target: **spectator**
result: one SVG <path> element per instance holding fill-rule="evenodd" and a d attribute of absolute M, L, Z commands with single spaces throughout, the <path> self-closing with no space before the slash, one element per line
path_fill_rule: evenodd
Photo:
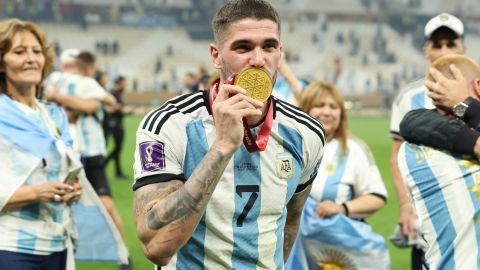
<path fill-rule="evenodd" d="M 1 171 L 0 182 L 2 186 L 0 193 L 0 232 L 2 236 L 0 243 L 0 269 L 51 270 L 67 270 L 67 249 L 70 245 L 70 239 L 74 233 L 72 214 L 70 204 L 79 200 L 82 190 L 77 178 L 68 184 L 63 182 L 69 170 L 81 163 L 72 152 L 67 119 L 64 111 L 59 107 L 39 102 L 36 98 L 41 82 L 51 71 L 53 64 L 53 56 L 44 32 L 35 23 L 11 19 L 0 23 L 0 49 L 2 68 L 0 75 L 0 143 Z"/>
<path fill-rule="evenodd" d="M 330 269 L 334 266 L 344 269 L 390 269 L 388 250 L 384 239 L 379 235 L 371 232 L 371 227 L 363 222 L 365 218 L 369 217 L 385 205 L 387 193 L 377 166 L 370 151 L 363 141 L 347 134 L 347 117 L 343 99 L 334 85 L 320 81 L 309 85 L 305 90 L 299 103 L 300 107 L 323 124 L 327 138 L 324 155 L 311 191 L 302 215 L 299 235 L 292 251 L 292 255 L 286 265 L 286 269 Z"/>

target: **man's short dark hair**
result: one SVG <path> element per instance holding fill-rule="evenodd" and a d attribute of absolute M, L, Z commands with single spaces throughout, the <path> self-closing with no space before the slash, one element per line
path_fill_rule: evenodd
<path fill-rule="evenodd" d="M 77 66 L 79 69 L 84 71 L 86 68 L 94 66 L 96 62 L 96 58 L 94 54 L 90 52 L 86 51 L 81 51 L 76 58 L 76 62 Z"/>
<path fill-rule="evenodd" d="M 443 26 L 435 30 L 426 41 L 426 42 L 430 41 L 434 42 L 438 40 L 441 36 L 441 38 L 445 38 L 449 40 L 462 39 L 463 41 L 463 36 L 460 36 L 451 29 Z"/>
<path fill-rule="evenodd" d="M 271 20 L 277 24 L 279 33 L 280 31 L 280 21 L 279 16 L 275 9 L 267 1 L 261 0 L 231 0 L 217 12 L 212 21 L 212 27 L 216 43 L 220 43 L 220 37 L 232 23 L 243 19 L 252 18 L 260 20 L 265 19 Z"/>
<path fill-rule="evenodd" d="M 115 79 L 114 84 L 117 84 L 127 79 L 126 78 L 125 76 L 124 76 L 120 75 Z"/>

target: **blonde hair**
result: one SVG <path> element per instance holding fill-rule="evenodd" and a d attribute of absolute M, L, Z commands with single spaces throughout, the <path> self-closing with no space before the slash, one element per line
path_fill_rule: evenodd
<path fill-rule="evenodd" d="M 45 63 L 42 72 L 42 81 L 46 78 L 53 68 L 54 57 L 51 44 L 48 41 L 45 33 L 39 26 L 34 23 L 30 21 L 24 21 L 17 19 L 10 19 L 4 21 L 0 23 L 0 58 L 2 66 L 3 64 L 3 59 L 5 55 L 11 48 L 14 35 L 20 32 L 29 32 L 33 34 L 37 39 L 41 46 L 43 55 L 45 59 Z M 5 72 L 0 72 L 0 93 L 6 93 L 6 77 Z"/>
<path fill-rule="evenodd" d="M 449 54 L 451 55 L 446 55 L 439 58 L 432 63 L 430 67 L 436 69 L 442 73 L 446 77 L 450 79 L 454 79 L 453 75 L 450 70 L 450 65 L 453 64 L 460 70 L 462 74 L 465 78 L 466 82 L 470 84 L 473 80 L 480 77 L 480 68 L 478 64 L 470 58 L 463 55 L 453 54 Z M 425 79 L 432 81 L 434 80 L 430 73 L 428 71 Z"/>
<path fill-rule="evenodd" d="M 316 81 L 318 82 L 311 83 L 303 92 L 301 97 L 299 101 L 299 107 L 307 113 L 309 113 L 312 108 L 316 106 L 322 98 L 326 95 L 330 95 L 338 105 L 340 109 L 341 113 L 340 118 L 340 122 L 338 127 L 335 131 L 333 137 L 339 141 L 340 145 L 340 160 L 346 154 L 347 150 L 347 137 L 348 133 L 347 124 L 347 116 L 343 98 L 342 97 L 335 86 L 335 85 L 330 83 L 321 81 Z"/>

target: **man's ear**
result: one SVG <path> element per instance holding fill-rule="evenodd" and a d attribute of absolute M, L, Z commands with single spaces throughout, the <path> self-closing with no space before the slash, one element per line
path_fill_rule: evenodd
<path fill-rule="evenodd" d="M 472 89 L 473 93 L 472 94 L 475 99 L 480 100 L 480 77 L 478 77 L 474 79 L 472 83 Z"/>
<path fill-rule="evenodd" d="M 214 65 L 216 69 L 220 69 L 222 66 L 223 65 L 222 60 L 220 56 L 218 45 L 212 43 L 211 45 L 210 43 L 210 52 Z"/>

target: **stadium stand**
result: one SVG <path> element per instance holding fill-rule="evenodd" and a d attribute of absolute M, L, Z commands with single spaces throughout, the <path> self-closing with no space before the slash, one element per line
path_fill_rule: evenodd
<path fill-rule="evenodd" d="M 466 17 L 468 55 L 474 59 L 480 59 L 480 29 L 476 23 L 479 16 L 471 11 L 480 9 L 479 1 L 469 0 L 456 1 L 438 0 L 425 1 L 419 0 L 340 0 L 336 1 L 318 0 L 271 0 L 272 4 L 278 9 L 283 19 L 282 39 L 288 63 L 299 77 L 307 80 L 320 79 L 335 82 L 345 97 L 352 96 L 352 100 L 365 100 L 361 96 L 384 96 L 387 102 L 403 84 L 423 75 L 426 65 L 421 48 L 423 38 L 421 26 L 432 15 L 443 11 L 458 12 Z M 209 28 L 209 15 L 215 7 L 222 4 L 224 0 L 195 1 L 187 0 L 164 0 L 108 1 L 104 0 L 88 1 L 73 0 L 68 2 L 57 0 L 39 3 L 27 0 L 8 4 L 2 12 L 4 18 L 28 12 L 40 21 L 48 33 L 50 40 L 57 42 L 62 49 L 74 47 L 97 52 L 100 69 L 107 70 L 112 78 L 119 74 L 127 74 L 140 92 L 169 92 L 178 93 L 182 87 L 181 79 L 185 74 L 194 72 L 201 66 L 211 67 L 208 47 L 212 37 Z M 102 53 L 101 45 L 117 42 L 115 53 Z M 25 5 L 33 5 L 36 9 L 27 10 Z"/>

